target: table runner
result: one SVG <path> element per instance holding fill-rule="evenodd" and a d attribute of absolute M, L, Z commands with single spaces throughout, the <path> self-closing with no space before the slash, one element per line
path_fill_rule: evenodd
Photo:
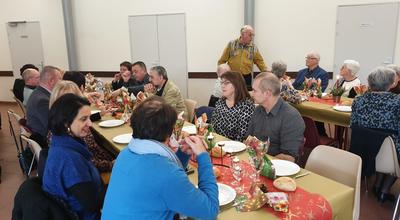
<path fill-rule="evenodd" d="M 289 209 L 288 213 L 274 211 L 267 203 L 262 209 L 263 209 L 281 219 L 290 219 L 294 220 L 311 219 L 328 220 L 332 219 L 332 208 L 328 201 L 322 196 L 318 194 L 308 192 L 298 186 L 294 192 L 285 192 L 288 196 L 289 202 Z M 243 185 L 243 192 L 249 192 L 252 181 L 249 176 L 254 170 L 248 162 L 241 160 L 240 164 L 243 173 L 241 182 Z M 218 182 L 231 186 L 233 189 L 235 186 L 231 184 L 234 180 L 232 173 L 229 167 L 221 166 L 215 166 L 221 171 L 221 175 L 217 179 Z M 273 186 L 273 181 L 263 176 L 260 176 L 260 182 L 267 186 L 269 192 L 284 192 L 277 189 Z M 227 155 L 223 157 L 223 165 L 231 166 L 231 157 Z M 221 164 L 221 158 L 211 157 L 213 164 Z M 195 164 L 192 160 L 190 164 L 195 165 Z"/>

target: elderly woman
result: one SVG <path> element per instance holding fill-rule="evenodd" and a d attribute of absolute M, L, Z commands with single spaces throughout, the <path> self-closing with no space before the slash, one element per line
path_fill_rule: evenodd
<path fill-rule="evenodd" d="M 346 97 L 353 98 L 357 95 L 354 89 L 355 86 L 360 86 L 361 82 L 356 75 L 358 72 L 360 68 L 360 63 L 354 60 L 345 60 L 340 70 L 340 75 L 343 79 L 339 82 L 340 86 L 346 91 L 341 95 Z"/>
<path fill-rule="evenodd" d="M 387 67 L 394 70 L 395 71 L 397 76 L 396 85 L 391 88 L 390 91 L 391 92 L 396 94 L 400 94 L 400 67 L 396 65 L 392 64 L 385 66 Z"/>
<path fill-rule="evenodd" d="M 217 70 L 217 79 L 215 82 L 215 84 L 213 92 L 210 98 L 208 106 L 211 107 L 215 107 L 215 104 L 222 95 L 221 82 L 221 75 L 226 72 L 231 71 L 231 69 L 229 65 L 225 63 L 218 65 Z"/>
<path fill-rule="evenodd" d="M 400 151 L 400 143 L 399 139 L 400 133 L 400 96 L 387 91 L 395 84 L 396 73 L 391 69 L 383 67 L 379 67 L 374 70 L 371 73 L 368 77 L 368 82 L 371 92 L 367 92 L 362 96 L 356 98 L 352 104 L 351 125 L 356 125 L 367 128 L 376 129 L 383 129 L 393 133 L 394 142 L 396 143 L 398 155 Z M 395 178 L 386 175 L 383 185 L 380 183 L 379 178 L 375 185 L 377 188 L 381 188 L 381 198 L 383 201 L 385 196 L 389 191 L 390 187 L 394 182 Z"/>
<path fill-rule="evenodd" d="M 251 99 L 246 87 L 246 83 L 240 73 L 229 71 L 221 75 L 222 98 L 216 102 L 216 106 L 211 119 L 211 123 L 217 133 L 236 141 L 242 141 L 246 138 L 246 134 L 250 119 L 254 111 L 255 107 L 253 102 Z"/>
<path fill-rule="evenodd" d="M 77 213 L 80 219 L 87 220 L 98 219 L 100 214 L 100 209 L 102 198 L 102 184 L 98 171 L 92 162 L 92 156 L 82 138 L 89 134 L 92 123 L 90 120 L 90 104 L 85 98 L 72 94 L 66 94 L 55 101 L 50 110 L 49 115 L 49 127 L 52 133 L 52 139 L 43 176 L 43 190 L 55 197 L 64 201 L 73 211 Z"/>
<path fill-rule="evenodd" d="M 113 164 L 114 156 L 109 152 L 102 147 L 99 146 L 95 140 L 93 135 L 91 131 L 90 131 L 87 136 L 82 137 L 82 138 L 88 147 L 89 151 L 91 152 L 93 156 L 92 161 L 97 168 L 101 172 L 110 172 L 112 168 Z M 81 91 L 75 83 L 71 81 L 61 80 L 63 81 L 58 82 L 54 88 L 50 97 L 49 104 L 50 108 L 57 99 L 63 95 L 70 93 L 83 97 Z"/>
<path fill-rule="evenodd" d="M 219 211 L 218 190 L 210 158 L 201 139 L 194 136 L 186 137 L 183 145 L 175 154 L 168 145 L 177 117 L 176 111 L 161 98 L 157 96 L 152 96 L 141 103 L 136 107 L 131 117 L 131 122 L 133 133 L 133 138 L 127 147 L 120 152 L 113 169 L 103 208 L 102 219 L 112 220 L 117 219 L 173 219 L 174 215 L 178 213 L 195 218 L 210 219 L 215 219 Z M 191 183 L 186 174 L 185 170 L 191 151 L 196 155 L 198 163 L 198 189 Z"/>
<path fill-rule="evenodd" d="M 284 100 L 289 102 L 292 103 L 299 103 L 301 102 L 301 98 L 300 94 L 292 85 L 288 76 L 284 75 L 286 74 L 287 66 L 285 62 L 281 61 L 276 61 L 272 63 L 272 67 L 271 72 L 279 78 L 282 86 L 280 95 Z"/>

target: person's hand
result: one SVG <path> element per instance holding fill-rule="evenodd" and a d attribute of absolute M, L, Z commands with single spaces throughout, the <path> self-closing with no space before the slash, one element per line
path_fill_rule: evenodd
<path fill-rule="evenodd" d="M 206 152 L 206 147 L 205 149 L 204 141 L 200 138 L 197 136 L 189 136 L 184 139 L 188 146 L 190 147 L 194 154 L 198 155 L 204 152 Z"/>
<path fill-rule="evenodd" d="M 121 89 L 116 89 L 118 90 L 113 91 L 111 94 L 112 97 L 115 97 L 121 94 Z"/>
<path fill-rule="evenodd" d="M 116 73 L 114 76 L 113 82 L 116 82 L 120 80 L 121 78 L 121 74 L 120 73 Z"/>
<path fill-rule="evenodd" d="M 100 111 L 100 115 L 103 116 L 107 113 L 109 112 L 106 107 L 105 105 L 102 105 L 98 107 Z"/>
<path fill-rule="evenodd" d="M 101 94 L 98 92 L 90 92 L 85 94 L 90 103 L 94 103 L 97 104 L 97 100 L 98 100 L 101 98 Z"/>
<path fill-rule="evenodd" d="M 145 85 L 144 86 L 144 92 L 147 92 L 152 93 L 153 92 L 155 88 L 154 88 L 153 84 L 149 83 Z"/>
<path fill-rule="evenodd" d="M 146 98 L 145 94 L 141 91 L 140 90 L 136 96 L 137 102 L 141 102 Z"/>
<path fill-rule="evenodd" d="M 281 153 L 281 154 L 276 155 L 275 158 L 289 161 L 294 162 L 295 162 L 295 158 L 290 155 Z"/>

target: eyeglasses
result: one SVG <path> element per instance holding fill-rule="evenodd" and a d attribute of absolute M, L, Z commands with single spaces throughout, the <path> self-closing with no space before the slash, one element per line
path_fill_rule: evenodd
<path fill-rule="evenodd" d="M 222 81 L 220 82 L 221 86 L 228 86 L 226 85 L 231 84 L 231 82 L 227 80 L 226 81 Z"/>
<path fill-rule="evenodd" d="M 308 60 L 313 59 L 318 59 L 315 57 L 306 57 L 304 58 Z"/>

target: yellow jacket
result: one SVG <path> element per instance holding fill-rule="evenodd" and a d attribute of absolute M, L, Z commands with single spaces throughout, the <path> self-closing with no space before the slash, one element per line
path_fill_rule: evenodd
<path fill-rule="evenodd" d="M 261 55 L 257 47 L 252 42 L 248 45 L 244 45 L 240 43 L 240 38 L 229 42 L 224 50 L 222 55 L 218 62 L 218 65 L 225 63 L 227 63 L 233 71 L 239 72 L 244 75 L 251 74 L 253 65 L 253 63 L 256 64 L 260 71 L 266 71 L 267 68 Z"/>
<path fill-rule="evenodd" d="M 161 96 L 165 101 L 166 103 L 170 105 L 176 110 L 177 114 L 178 114 L 183 111 L 184 111 L 184 117 L 186 120 L 188 116 L 188 112 L 185 105 L 184 100 L 180 92 L 180 89 L 169 79 L 165 84 L 163 92 Z M 147 93 L 145 94 L 149 97 L 155 94 Z"/>

